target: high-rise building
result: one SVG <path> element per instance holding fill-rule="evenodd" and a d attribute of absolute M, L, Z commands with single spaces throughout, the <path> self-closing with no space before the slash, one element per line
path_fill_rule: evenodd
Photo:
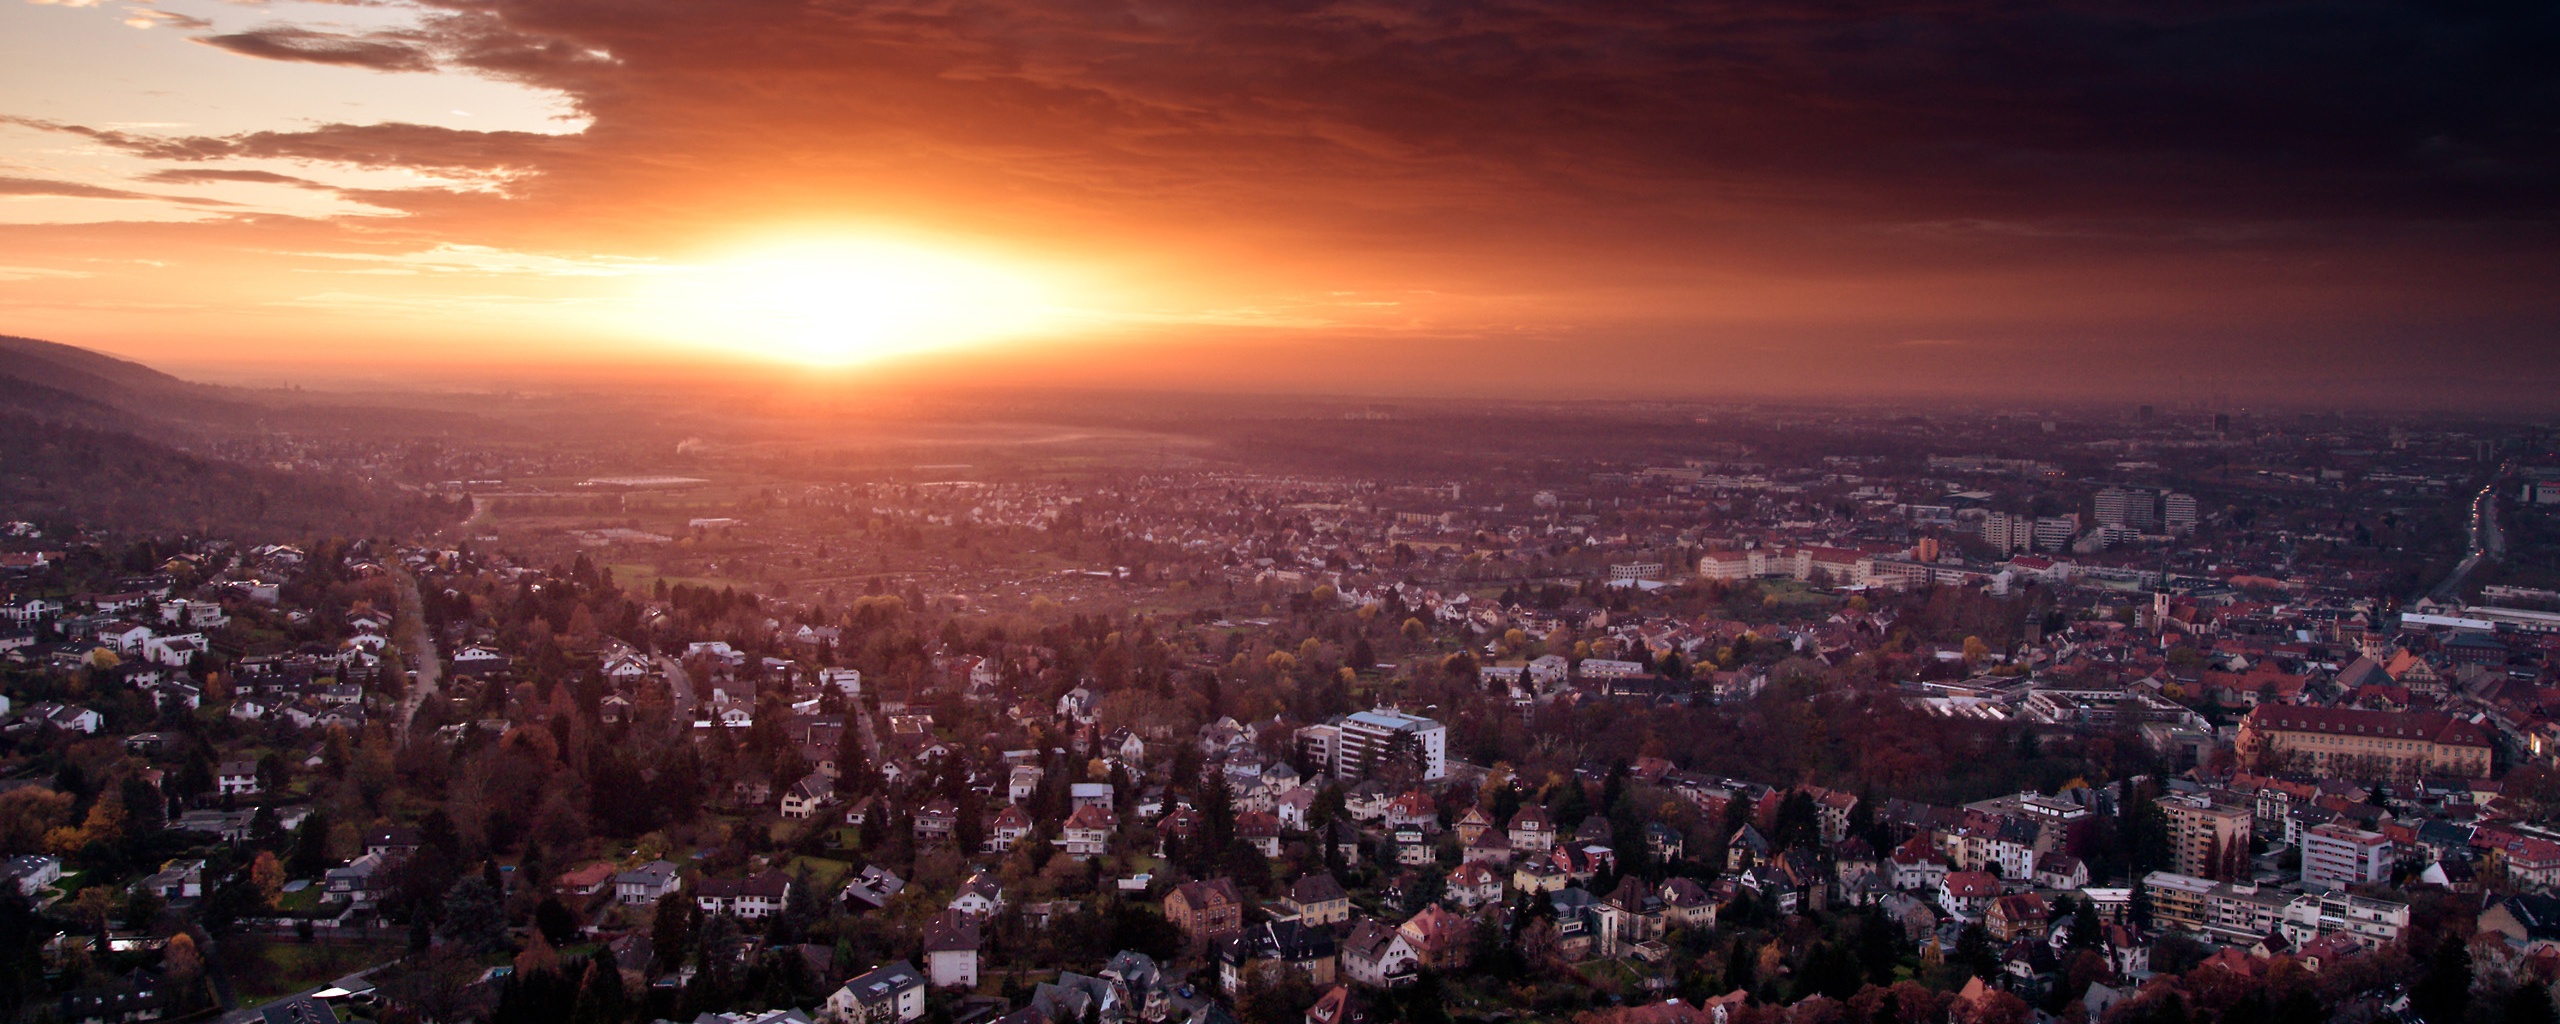
<path fill-rule="evenodd" d="M 2027 550 L 2034 542 L 2034 521 L 2026 516 L 1994 511 L 1988 514 L 1982 524 L 1981 535 L 1986 542 L 2003 553 Z"/>
<path fill-rule="evenodd" d="M 2114 526 L 2140 530 L 2155 526 L 2158 521 L 2155 492 L 2143 489 L 2110 487 L 2100 490 L 2092 500 L 2095 522 L 2102 526 Z"/>
<path fill-rule="evenodd" d="M 2198 502 L 2192 495 L 2170 491 L 2162 497 L 2162 519 L 2164 527 L 2172 534 L 2183 535 L 2194 532 L 2198 523 Z"/>
<path fill-rule="evenodd" d="M 2318 891 L 2346 888 L 2356 884 L 2380 882 L 2388 878 L 2393 856 L 2393 843 L 2382 833 L 2361 830 L 2336 822 L 2328 822 L 2307 830 L 2302 834 L 2300 878 L 2305 890 Z"/>
<path fill-rule="evenodd" d="M 2033 546 L 2043 551 L 2056 552 L 2066 550 L 2080 531 L 2080 516 L 2076 513 L 2053 517 L 2042 517 L 2035 520 L 2032 533 Z"/>
<path fill-rule="evenodd" d="M 1446 775 L 1446 726 L 1432 719 L 1407 715 L 1388 707 L 1346 715 L 1339 725 L 1339 737 L 1334 749 L 1333 774 L 1344 779 L 1365 778 L 1375 766 L 1376 759 L 1390 748 L 1401 734 L 1411 737 L 1414 756 L 1418 759 L 1422 780 L 1438 780 Z"/>
<path fill-rule="evenodd" d="M 2252 812 L 2246 807 L 2218 804 L 2204 795 L 2161 796 L 2156 803 L 2167 819 L 2176 873 L 2198 877 L 2227 880 L 2243 877 L 2247 871 Z"/>

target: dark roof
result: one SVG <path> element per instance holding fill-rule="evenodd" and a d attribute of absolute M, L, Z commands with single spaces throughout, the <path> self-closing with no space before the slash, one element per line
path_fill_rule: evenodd
<path fill-rule="evenodd" d="M 1347 898 L 1347 893 L 1336 879 L 1328 873 L 1320 872 L 1300 877 L 1291 887 L 1290 898 L 1300 904 L 1312 904 Z"/>
<path fill-rule="evenodd" d="M 338 1024 L 339 1019 L 333 1009 L 326 1004 L 308 995 L 303 995 L 271 1004 L 260 1010 L 264 1024 Z"/>
<path fill-rule="evenodd" d="M 924 950 L 928 953 L 939 952 L 974 951 L 980 948 L 980 930 L 976 921 L 967 915 L 954 911 L 944 911 L 929 922 L 924 933 Z"/>
<path fill-rule="evenodd" d="M 2523 894 L 2510 897 L 2501 904 L 2526 930 L 2528 939 L 2541 940 L 2560 940 L 2560 897 Z"/>

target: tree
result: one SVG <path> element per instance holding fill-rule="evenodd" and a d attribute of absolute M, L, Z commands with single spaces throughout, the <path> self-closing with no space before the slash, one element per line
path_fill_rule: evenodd
<path fill-rule="evenodd" d="M 1265 965 L 1249 971 L 1237 1000 L 1238 1017 L 1245 1024 L 1298 1024 L 1303 1018 L 1306 1008 L 1315 1002 L 1318 994 L 1304 973 L 1285 966 Z"/>
<path fill-rule="evenodd" d="M 291 876 L 308 878 L 319 876 L 328 869 L 332 860 L 328 848 L 331 823 L 326 810 L 316 808 L 309 812 L 296 831 L 287 870 Z"/>
<path fill-rule="evenodd" d="M 671 970 L 680 965 L 693 946 L 698 927 L 698 910 L 693 898 L 678 893 L 662 897 L 656 904 L 652 923 L 651 938 L 653 953 L 659 970 Z"/>
<path fill-rule="evenodd" d="M 542 938 L 552 947 L 564 946 L 576 940 L 580 933 L 578 921 L 574 913 L 555 896 L 546 896 L 537 906 L 534 913 L 534 922 Z"/>
<path fill-rule="evenodd" d="M 286 875 L 283 866 L 271 851 L 260 851 L 251 865 L 250 876 L 251 884 L 266 907 L 273 909 L 280 905 Z"/>
<path fill-rule="evenodd" d="M 162 966 L 163 970 L 170 979 L 183 984 L 196 978 L 201 972 L 203 964 L 202 955 L 191 935 L 184 931 L 170 937 L 164 948 Z"/>
<path fill-rule="evenodd" d="M 484 879 L 476 875 L 467 875 L 454 883 L 446 893 L 442 907 L 444 916 L 439 932 L 445 941 L 465 949 L 486 952 L 504 948 L 508 941 L 505 916 L 496 892 Z"/>
<path fill-rule="evenodd" d="M 2419 1017 L 2430 1024 L 2451 1024 L 2462 1020 L 2469 1006 L 2472 980 L 2472 960 L 2462 937 L 2448 934 L 2429 958 L 2424 973 L 2410 991 L 2410 1007 Z"/>
<path fill-rule="evenodd" d="M 2548 990 L 2533 980 L 2527 979 L 2515 987 L 2509 994 L 2500 1011 L 2500 1024 L 2555 1024 L 2555 1010 Z"/>

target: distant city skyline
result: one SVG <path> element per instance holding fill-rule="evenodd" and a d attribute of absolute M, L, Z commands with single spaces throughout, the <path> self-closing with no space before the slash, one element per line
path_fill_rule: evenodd
<path fill-rule="evenodd" d="M 2534 410 L 2560 379 L 2555 78 L 2551 19 L 2532 12 L 2380 5 L 1815 8 L 1619 4 L 1339 5 L 1280 11 L 1183 2 L 1113 10 L 1046 0 L 979 4 L 749 5 L 140 1 L 0 4 L 0 33 L 17 42 L 0 84 L 0 333 L 49 338 L 222 380 L 682 377 L 706 366 L 788 379 L 1524 397 L 1982 398 Z"/>

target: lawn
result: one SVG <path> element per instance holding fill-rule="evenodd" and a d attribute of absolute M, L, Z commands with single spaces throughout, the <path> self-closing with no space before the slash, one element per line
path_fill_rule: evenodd
<path fill-rule="evenodd" d="M 796 874 L 805 871 L 815 892 L 822 894 L 832 894 L 852 866 L 849 862 L 808 856 L 799 856 L 793 858 L 785 867 L 786 873 Z"/>
<path fill-rule="evenodd" d="M 285 914 L 299 914 L 306 913 L 317 908 L 325 894 L 323 885 L 314 884 L 295 892 L 282 893 L 277 909 Z"/>
<path fill-rule="evenodd" d="M 405 952 L 404 942 L 313 943 L 308 945 L 287 941 L 233 938 L 217 947 L 244 1006 L 249 1006 L 332 981 L 359 970 L 397 958 Z"/>

